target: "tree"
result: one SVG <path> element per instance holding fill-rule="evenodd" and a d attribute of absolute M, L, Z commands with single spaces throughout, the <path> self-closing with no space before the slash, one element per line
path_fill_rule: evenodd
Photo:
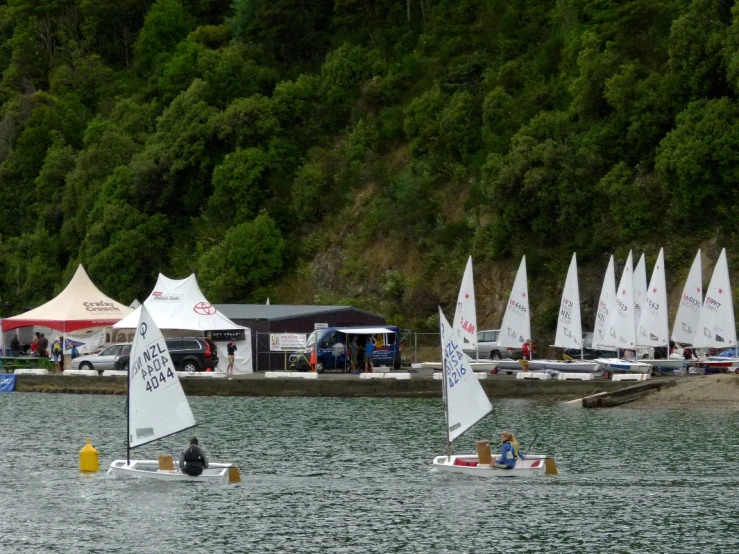
<path fill-rule="evenodd" d="M 200 258 L 198 264 L 198 273 L 206 295 L 212 302 L 243 302 L 259 296 L 260 289 L 267 286 L 279 275 L 283 268 L 283 257 L 285 249 L 285 241 L 272 220 L 266 215 L 261 215 L 252 221 L 242 223 L 228 230 L 222 242 L 205 252 Z"/>

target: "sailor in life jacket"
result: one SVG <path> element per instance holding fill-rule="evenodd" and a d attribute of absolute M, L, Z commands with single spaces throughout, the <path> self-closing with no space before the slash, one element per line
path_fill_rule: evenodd
<path fill-rule="evenodd" d="M 494 461 L 493 466 L 502 469 L 514 469 L 517 459 L 525 460 L 525 457 L 519 450 L 518 444 L 514 435 L 508 432 L 502 432 L 501 434 L 502 448 L 501 455 L 498 459 Z"/>
<path fill-rule="evenodd" d="M 198 446 L 198 438 L 194 437 L 190 441 L 189 447 L 181 454 L 179 462 L 180 469 L 185 473 L 192 476 L 198 476 L 202 473 L 204 468 L 208 468 L 208 461 L 202 449 Z"/>

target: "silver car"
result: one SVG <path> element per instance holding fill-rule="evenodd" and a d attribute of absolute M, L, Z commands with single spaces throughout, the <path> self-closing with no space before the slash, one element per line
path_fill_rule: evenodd
<path fill-rule="evenodd" d="M 104 370 L 111 370 L 115 369 L 114 365 L 117 358 L 122 355 L 126 355 L 130 354 L 131 347 L 131 343 L 124 343 L 122 344 L 116 344 L 109 346 L 100 352 L 95 354 L 91 354 L 78 357 L 72 360 L 71 365 L 71 369 L 79 369 L 88 370 L 90 369 L 97 370 L 101 375 Z"/>
<path fill-rule="evenodd" d="M 481 359 L 491 359 L 496 360 L 509 358 L 518 359 L 522 357 L 522 353 L 520 348 L 513 348 L 500 346 L 498 341 L 500 330 L 483 330 L 478 332 L 477 336 L 478 342 L 478 346 L 477 350 L 465 348 L 463 349 L 464 353 L 474 360 L 477 356 Z"/>

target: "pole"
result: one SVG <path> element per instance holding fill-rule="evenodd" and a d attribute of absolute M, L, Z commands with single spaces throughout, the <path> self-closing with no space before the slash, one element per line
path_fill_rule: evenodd
<path fill-rule="evenodd" d="M 538 432 L 537 432 L 526 450 L 524 453 L 525 456 L 533 445 L 535 441 L 538 436 Z"/>

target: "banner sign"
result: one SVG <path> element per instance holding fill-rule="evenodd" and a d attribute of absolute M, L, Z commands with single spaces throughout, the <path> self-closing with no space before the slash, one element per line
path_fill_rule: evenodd
<path fill-rule="evenodd" d="M 270 334 L 270 350 L 279 352 L 304 350 L 306 347 L 307 338 L 305 334 L 283 333 L 276 333 L 274 334 Z"/>
<path fill-rule="evenodd" d="M 323 329 L 327 329 L 328 327 L 328 323 L 320 323 L 316 322 L 315 324 L 314 322 L 314 330 Z"/>
<path fill-rule="evenodd" d="M 64 343 L 64 354 L 70 354 L 73 346 L 76 346 L 80 355 L 95 353 L 102 349 L 106 343 L 106 334 L 104 329 L 93 332 L 81 334 L 67 334 Z"/>
<path fill-rule="evenodd" d="M 235 329 L 233 330 L 207 331 L 205 334 L 207 338 L 208 334 L 212 340 L 218 342 L 230 341 L 232 340 L 237 342 L 245 340 L 245 329 Z"/>
<path fill-rule="evenodd" d="M 7 374 L 5 375 L 0 375 L 0 392 L 12 392 L 14 389 L 16 376 L 13 374 Z"/>

